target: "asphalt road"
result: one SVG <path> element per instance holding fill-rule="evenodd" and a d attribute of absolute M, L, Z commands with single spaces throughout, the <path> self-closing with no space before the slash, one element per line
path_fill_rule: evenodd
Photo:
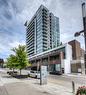
<path fill-rule="evenodd" d="M 76 89 L 79 87 L 77 86 L 81 86 L 85 85 L 86 87 L 86 78 L 80 77 L 67 76 L 59 75 L 49 75 L 48 80 L 48 82 L 55 83 L 53 84 L 57 84 L 70 88 L 72 88 L 72 81 L 74 81 Z"/>

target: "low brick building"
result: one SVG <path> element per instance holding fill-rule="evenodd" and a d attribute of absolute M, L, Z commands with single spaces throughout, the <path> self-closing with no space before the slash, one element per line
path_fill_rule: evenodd
<path fill-rule="evenodd" d="M 81 43 L 76 40 L 71 40 L 73 41 L 68 42 L 72 47 L 72 55 L 71 68 L 71 72 L 76 73 L 84 73 L 84 51 L 81 47 L 80 44 Z"/>

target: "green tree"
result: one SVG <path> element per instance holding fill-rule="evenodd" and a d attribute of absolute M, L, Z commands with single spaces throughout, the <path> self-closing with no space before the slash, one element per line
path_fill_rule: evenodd
<path fill-rule="evenodd" d="M 11 50 L 15 53 L 16 59 L 16 64 L 17 62 L 16 66 L 20 71 L 20 76 L 21 74 L 21 70 L 26 67 L 28 66 L 28 60 L 25 46 L 23 45 L 19 45 L 18 48 L 14 48 Z"/>
<path fill-rule="evenodd" d="M 17 59 L 15 55 L 10 55 L 7 59 L 7 66 L 8 68 L 13 69 L 13 73 L 14 71 L 14 70 L 16 67 L 16 63 Z"/>

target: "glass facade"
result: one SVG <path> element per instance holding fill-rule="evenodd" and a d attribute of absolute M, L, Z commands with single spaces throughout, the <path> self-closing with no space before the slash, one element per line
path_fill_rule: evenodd
<path fill-rule="evenodd" d="M 45 7 L 42 5 L 41 4 L 40 8 L 39 8 L 34 16 L 27 26 L 26 40 L 27 50 L 29 56 L 32 56 L 36 54 L 41 53 L 49 49 L 49 48 L 53 48 L 58 46 L 59 44 L 60 39 L 59 26 L 59 19 L 56 17 L 51 13 L 49 13 L 49 10 Z"/>
<path fill-rule="evenodd" d="M 51 12 L 50 15 L 50 42 L 51 46 L 49 47 L 54 48 L 58 46 L 59 46 L 60 42 L 60 38 L 59 25 L 59 18 L 54 16 Z"/>
<path fill-rule="evenodd" d="M 26 41 L 27 53 L 30 55 L 34 55 L 34 42 L 35 38 L 34 40 L 35 36 L 34 38 L 35 33 L 34 35 L 35 31 L 34 25 L 35 27 L 34 18 L 28 26 L 27 29 L 26 37 Z"/>

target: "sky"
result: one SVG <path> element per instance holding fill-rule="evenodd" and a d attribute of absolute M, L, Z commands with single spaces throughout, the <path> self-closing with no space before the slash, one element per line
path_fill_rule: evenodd
<path fill-rule="evenodd" d="M 12 53 L 11 48 L 16 47 L 20 44 L 25 45 L 26 43 L 26 29 L 24 25 L 24 24 L 26 20 L 30 21 L 30 20 L 33 16 L 41 4 L 42 4 L 48 8 L 55 16 L 59 17 L 60 31 L 60 38 L 61 42 L 66 43 L 71 40 L 75 39 L 81 42 L 81 47 L 84 48 L 84 37 L 82 35 L 79 37 L 75 38 L 74 35 L 75 32 L 83 30 L 82 14 L 81 5 L 82 2 L 86 2 L 86 0 L 0 0 L 0 58 L 6 59 L 11 53 Z"/>

